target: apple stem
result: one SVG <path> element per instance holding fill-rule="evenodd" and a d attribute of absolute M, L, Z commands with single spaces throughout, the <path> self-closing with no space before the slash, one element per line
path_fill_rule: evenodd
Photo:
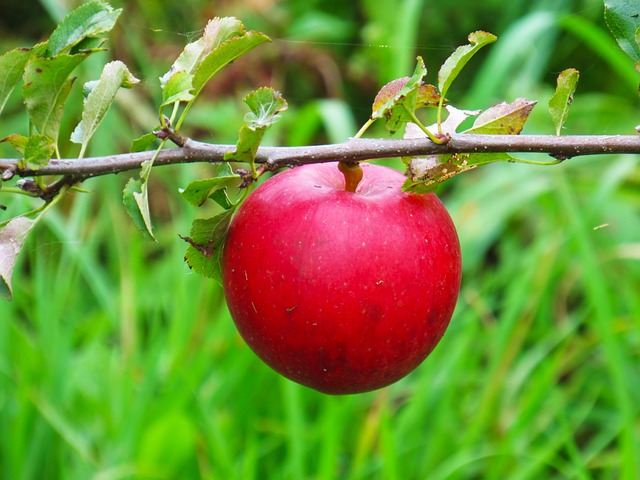
<path fill-rule="evenodd" d="M 337 166 L 344 176 L 345 180 L 345 190 L 349 192 L 355 192 L 363 176 L 363 171 L 359 163 L 352 163 L 344 162 L 340 161 Z"/>

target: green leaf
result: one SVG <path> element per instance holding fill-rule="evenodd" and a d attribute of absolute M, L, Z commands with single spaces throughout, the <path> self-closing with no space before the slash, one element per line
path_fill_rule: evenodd
<path fill-rule="evenodd" d="M 105 51 L 106 49 L 101 46 L 106 42 L 106 38 L 92 37 L 87 37 L 70 49 L 68 53 L 72 54 L 83 53 L 94 53 L 98 51 Z"/>
<path fill-rule="evenodd" d="M 495 105 L 479 115 L 475 121 L 473 127 L 463 132 L 470 134 L 518 135 L 521 132 L 527 119 L 531 111 L 537 102 L 527 100 L 523 98 L 519 98 L 510 104 L 505 102 Z"/>
<path fill-rule="evenodd" d="M 203 36 L 196 41 L 188 44 L 167 73 L 160 78 L 161 85 L 163 90 L 163 106 L 178 101 L 191 101 L 197 96 L 209 79 L 223 67 L 240 56 L 262 43 L 269 41 L 268 37 L 258 32 L 252 31 L 247 32 L 242 23 L 234 17 L 224 17 L 210 20 L 204 30 Z"/>
<path fill-rule="evenodd" d="M 209 197 L 221 207 L 225 210 L 229 210 L 233 208 L 238 204 L 232 202 L 228 195 L 228 188 L 220 188 L 215 190 L 211 193 Z"/>
<path fill-rule="evenodd" d="M 203 205 L 208 198 L 212 198 L 212 195 L 216 194 L 215 201 L 225 209 L 231 209 L 233 205 L 226 194 L 226 187 L 233 183 L 237 185 L 241 177 L 231 171 L 230 167 L 226 163 L 219 170 L 216 177 L 212 178 L 197 180 L 188 184 L 186 188 L 180 191 L 183 198 L 191 204 L 198 207 Z"/>
<path fill-rule="evenodd" d="M 63 111 L 64 103 L 71 89 L 73 79 L 68 78 L 72 71 L 86 58 L 87 54 L 68 55 L 62 54 L 53 58 L 45 58 L 33 57 L 27 62 L 24 73 L 23 95 L 29 119 L 40 133 L 51 138 L 57 143 Z"/>
<path fill-rule="evenodd" d="M 123 191 L 123 203 L 127 212 L 128 213 L 137 229 L 144 235 L 149 238 L 149 233 L 146 227 L 145 220 L 142 213 L 134 196 L 134 193 L 141 193 L 141 181 L 138 179 L 130 178 L 126 184 Z"/>
<path fill-rule="evenodd" d="M 405 81 L 403 85 L 402 79 L 396 83 L 386 84 L 390 86 L 382 89 L 382 94 L 377 95 L 374 101 L 373 113 L 370 119 L 375 120 L 381 118 L 385 118 L 386 122 L 385 127 L 393 134 L 413 119 L 413 114 L 418 106 L 418 93 L 422 85 L 422 79 L 426 76 L 427 72 L 423 59 L 417 56 L 417 64 L 412 76 Z M 403 86 L 398 89 L 401 84 Z"/>
<path fill-rule="evenodd" d="M 621 49 L 631 57 L 636 62 L 640 62 L 640 41 L 639 37 L 640 25 L 640 7 L 637 0 L 606 0 L 604 3 L 604 15 L 606 23 Z"/>
<path fill-rule="evenodd" d="M 187 102 L 193 99 L 194 97 L 192 93 L 193 87 L 192 83 L 193 75 L 184 70 L 174 73 L 162 88 L 162 106 L 170 105 L 178 101 Z"/>
<path fill-rule="evenodd" d="M 15 150 L 22 155 L 24 155 L 26 147 L 28 141 L 28 137 L 22 135 L 16 134 L 12 134 L 0 140 L 0 144 L 6 142 L 12 145 Z"/>
<path fill-rule="evenodd" d="M 178 74 L 181 72 L 185 72 L 190 75 L 192 80 L 193 71 L 201 60 L 200 57 L 204 49 L 203 41 L 200 38 L 198 41 L 187 44 L 168 72 L 161 76 L 160 81 L 161 87 L 163 91 L 173 76 Z M 165 97 L 164 92 L 162 97 Z"/>
<path fill-rule="evenodd" d="M 189 245 L 185 255 L 185 259 L 190 267 L 196 272 L 207 277 L 212 278 L 222 284 L 221 263 L 221 259 L 223 247 L 227 232 L 233 213 L 233 209 L 223 212 L 211 218 L 194 220 L 189 237 L 182 237 Z"/>
<path fill-rule="evenodd" d="M 243 35 L 231 38 L 218 46 L 205 57 L 200 62 L 194 72 L 193 83 L 194 90 L 193 92 L 195 98 L 198 95 L 204 86 L 218 71 L 231 62 L 259 45 L 270 41 L 270 38 L 261 33 L 254 31 L 250 31 Z"/>
<path fill-rule="evenodd" d="M 460 72 L 466 64 L 475 54 L 482 47 L 497 40 L 496 36 L 490 33 L 482 31 L 477 31 L 470 34 L 468 37 L 470 44 L 458 47 L 444 63 L 441 67 L 438 74 L 438 88 L 442 96 L 446 96 L 447 91 Z"/>
<path fill-rule="evenodd" d="M 36 134 L 29 137 L 25 147 L 24 158 L 20 163 L 20 167 L 32 170 L 37 170 L 47 165 L 55 152 L 56 145 L 52 138 L 42 135 Z"/>
<path fill-rule="evenodd" d="M 120 87 L 131 88 L 140 81 L 130 73 L 125 64 L 119 61 L 113 61 L 106 64 L 97 83 L 91 82 L 90 92 L 85 100 L 82 118 L 80 122 L 71 135 L 71 142 L 82 144 L 80 156 L 82 157 L 89 141 L 104 118 L 115 97 L 116 94 Z"/>
<path fill-rule="evenodd" d="M 238 140 L 234 151 L 228 152 L 223 156 L 226 161 L 233 161 L 251 164 L 253 166 L 256 154 L 265 132 L 265 129 L 253 129 L 244 124 L 239 131 L 238 136 Z"/>
<path fill-rule="evenodd" d="M 68 52 L 76 45 L 77 45 L 88 37 L 94 37 L 103 33 L 110 31 L 113 27 L 122 9 L 115 10 L 109 5 L 100 1 L 91 1 L 80 6 L 69 13 L 60 23 L 54 31 L 49 39 L 47 52 L 48 56 L 53 57 L 61 53 Z"/>
<path fill-rule="evenodd" d="M 235 151 L 225 154 L 225 160 L 232 160 L 245 163 L 250 163 L 253 170 L 253 164 L 257 150 L 261 142 L 267 128 L 280 119 L 279 113 L 287 109 L 287 103 L 280 93 L 270 88 L 264 87 L 252 92 L 243 99 L 250 109 L 250 112 L 244 117 L 245 125 L 242 126 L 239 132 L 239 137 Z"/>
<path fill-rule="evenodd" d="M 13 271 L 17 257 L 21 249 L 28 234 L 36 221 L 23 217 L 17 217 L 10 220 L 0 231 L 0 297 L 6 300 L 11 300 L 12 296 L 12 287 L 11 280 Z"/>
<path fill-rule="evenodd" d="M 136 139 L 132 141 L 130 149 L 131 153 L 139 152 L 147 150 L 154 142 L 158 140 L 158 137 L 153 133 L 147 133 Z"/>
<path fill-rule="evenodd" d="M 257 46 L 270 40 L 267 36 L 255 31 L 247 31 L 240 21 L 232 17 L 211 19 L 205 28 L 203 36 L 195 42 L 188 44 L 167 73 L 160 78 L 163 95 L 162 107 L 180 101 L 189 102 L 176 124 L 178 130 L 189 108 L 211 77 L 226 65 Z"/>
<path fill-rule="evenodd" d="M 197 41 L 187 44 L 168 72 L 160 78 L 163 95 L 162 107 L 178 101 L 192 101 L 200 90 L 195 92 L 193 84 L 194 75 L 208 56 L 223 43 L 235 37 L 243 36 L 247 31 L 240 21 L 233 17 L 211 19 L 205 27 L 203 35 Z"/>
<path fill-rule="evenodd" d="M 567 69 L 560 73 L 557 79 L 557 86 L 554 94 L 549 101 L 549 111 L 555 126 L 557 135 L 560 135 L 564 124 L 568 115 L 569 109 L 572 102 L 574 93 L 576 89 L 579 78 L 579 72 L 575 69 Z"/>
<path fill-rule="evenodd" d="M 31 57 L 40 55 L 46 50 L 47 43 L 41 43 L 31 48 L 17 48 L 3 54 L 0 58 L 0 113 L 1 113 L 11 93 L 19 81 L 22 77 L 25 66 Z"/>
<path fill-rule="evenodd" d="M 245 117 L 245 122 L 250 128 L 254 129 L 267 128 L 280 119 L 279 113 L 287 109 L 287 103 L 280 93 L 268 87 L 262 87 L 248 94 L 243 100 L 251 111 Z"/>
<path fill-rule="evenodd" d="M 187 44 L 168 72 L 160 78 L 162 88 L 169 82 L 172 77 L 182 71 L 193 74 L 201 64 L 205 57 L 227 40 L 235 37 L 244 35 L 246 30 L 241 22 L 237 19 L 233 17 L 216 17 L 208 22 L 201 37 L 194 42 Z"/>
<path fill-rule="evenodd" d="M 156 241 L 153 234 L 148 199 L 148 179 L 152 165 L 151 161 L 142 162 L 142 170 L 140 174 L 140 179 L 130 178 L 123 191 L 123 201 L 126 210 L 132 219 L 135 225 L 142 234 L 149 239 Z"/>

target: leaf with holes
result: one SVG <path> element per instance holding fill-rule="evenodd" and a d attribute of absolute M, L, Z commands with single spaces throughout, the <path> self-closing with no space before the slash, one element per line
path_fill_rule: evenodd
<path fill-rule="evenodd" d="M 0 113 L 1 113 L 9 96 L 19 81 L 22 77 L 24 69 L 27 63 L 32 56 L 40 56 L 46 49 L 46 43 L 41 43 L 31 48 L 17 48 L 5 53 L 0 56 Z"/>
<path fill-rule="evenodd" d="M 408 177 L 403 186 L 403 191 L 422 194 L 435 191 L 437 185 L 457 175 L 474 169 L 479 166 L 497 162 L 512 162 L 516 159 L 507 153 L 475 153 L 471 154 L 460 154 L 444 155 L 440 156 L 438 165 L 430 166 L 421 170 L 418 163 L 412 162 L 408 167 Z"/>
<path fill-rule="evenodd" d="M 29 119 L 39 132 L 51 138 L 57 143 L 62 117 L 64 104 L 71 89 L 74 79 L 69 77 L 72 71 L 89 55 L 87 53 L 72 55 L 62 54 L 52 58 L 31 57 L 26 65 L 23 77 L 24 82 L 23 89 L 23 95 Z"/>

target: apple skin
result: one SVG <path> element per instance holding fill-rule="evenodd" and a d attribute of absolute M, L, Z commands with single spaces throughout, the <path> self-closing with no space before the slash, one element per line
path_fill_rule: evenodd
<path fill-rule="evenodd" d="M 287 378 L 324 393 L 335 394 L 361 393 L 384 387 L 400 379 L 416 368 L 434 348 L 445 332 L 455 307 L 461 280 L 461 255 L 456 229 L 446 209 L 434 194 L 419 195 L 400 191 L 405 176 L 396 170 L 372 164 L 362 164 L 363 177 L 354 193 L 345 190 L 345 179 L 335 162 L 297 167 L 276 175 L 257 188 L 239 209 L 230 225 L 222 256 L 223 284 L 228 307 L 240 334 L 253 351 L 268 365 Z"/>

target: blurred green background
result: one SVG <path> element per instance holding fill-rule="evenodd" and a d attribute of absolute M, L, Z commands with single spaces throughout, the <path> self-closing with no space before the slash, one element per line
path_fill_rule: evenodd
<path fill-rule="evenodd" d="M 180 200 L 177 188 L 211 173 L 208 166 L 161 167 L 152 174 L 151 202 L 158 243 L 146 242 L 135 230 L 121 204 L 121 191 L 131 173 L 93 179 L 83 185 L 91 192 L 70 194 L 32 233 L 15 269 L 13 301 L 0 303 L 0 479 L 639 479 L 640 473 L 640 172 L 638 155 L 575 158 L 553 168 L 504 164 L 485 167 L 447 182 L 439 192 L 459 229 L 464 261 L 463 287 L 451 326 L 437 349 L 415 372 L 391 387 L 364 395 L 329 397 L 284 380 L 260 362 L 238 337 L 218 285 L 189 271 L 183 261 L 185 245 L 177 236 L 188 233 L 192 219 L 208 214 Z M 565 134 L 632 134 L 638 121 L 638 75 L 605 28 L 600 0 L 503 0 L 440 2 L 421 0 L 294 1 L 262 0 L 112 1 L 125 8 L 105 53 L 93 57 L 78 72 L 81 82 L 95 78 L 110 57 L 124 60 L 143 85 L 121 94 L 90 146 L 90 155 L 128 151 L 130 141 L 156 126 L 155 108 L 160 97 L 159 80 L 187 41 L 195 40 L 209 17 L 234 15 L 274 40 L 238 61 L 213 80 L 187 120 L 185 133 L 204 142 L 233 143 L 246 111 L 240 99 L 251 89 L 267 84 L 281 91 L 291 106 L 266 140 L 276 146 L 343 141 L 368 119 L 372 98 L 383 83 L 412 73 L 416 55 L 424 56 L 433 83 L 440 63 L 476 29 L 498 34 L 498 42 L 479 53 L 447 96 L 459 108 L 477 109 L 522 96 L 539 102 L 524 133 L 554 133 L 546 107 L 561 69 L 579 68 L 581 79 Z M 56 0 L 14 0 L 0 14 L 0 47 L 29 46 L 47 35 L 75 2 Z M 17 93 L 0 118 L 0 136 L 28 130 Z M 68 138 L 80 115 L 81 93 L 77 81 L 61 137 Z M 26 208 L 22 200 L 0 193 L 2 219 Z M 62 155 L 77 156 L 77 146 L 64 144 Z M 0 156 L 13 155 L 3 144 Z M 382 128 L 368 134 L 383 136 Z"/>

